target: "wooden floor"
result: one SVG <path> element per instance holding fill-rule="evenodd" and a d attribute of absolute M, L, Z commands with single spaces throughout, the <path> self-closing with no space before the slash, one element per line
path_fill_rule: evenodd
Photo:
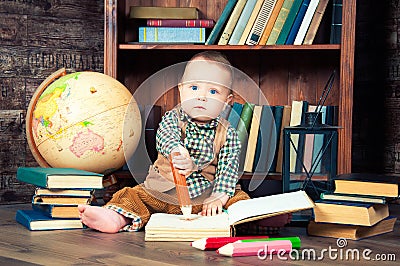
<path fill-rule="evenodd" d="M 32 232 L 15 222 L 15 213 L 17 209 L 29 209 L 30 205 L 25 204 L 21 205 L 0 205 L 0 265 L 141 265 L 145 266 L 162 265 L 205 265 L 209 264 L 218 265 L 277 265 L 288 264 L 295 265 L 322 264 L 319 260 L 310 261 L 305 255 L 305 259 L 282 261 L 275 257 L 271 260 L 261 260 L 256 257 L 238 257 L 234 258 L 219 256 L 213 251 L 201 251 L 191 247 L 189 242 L 144 242 L 144 232 L 108 234 L 102 233 L 89 229 L 77 230 L 39 231 Z M 360 255 L 360 260 L 350 260 L 340 259 L 340 250 L 344 255 L 347 249 L 357 249 L 360 253 L 367 249 L 371 249 L 370 258 L 378 254 L 382 257 L 391 257 L 396 256 L 397 264 L 400 260 L 400 224 L 398 220 L 394 232 L 358 241 L 349 240 L 345 248 L 338 248 L 335 238 L 310 237 L 306 235 L 305 228 L 297 227 L 285 227 L 281 232 L 281 236 L 300 236 L 302 243 L 302 249 L 313 249 L 319 257 L 323 249 L 337 249 L 332 252 L 330 257 L 327 251 L 323 260 L 324 264 L 333 265 L 339 265 L 360 263 L 364 264 L 368 262 Z M 392 205 L 390 213 L 399 217 L 400 205 Z M 370 261 L 370 265 L 378 265 L 395 264 L 395 262 Z M 334 255 L 339 256 L 339 258 L 334 259 Z"/>

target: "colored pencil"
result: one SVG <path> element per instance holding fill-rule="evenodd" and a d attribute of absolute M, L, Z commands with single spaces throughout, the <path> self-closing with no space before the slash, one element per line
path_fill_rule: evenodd
<path fill-rule="evenodd" d="M 268 241 L 283 240 L 287 240 L 291 241 L 292 245 L 292 249 L 300 249 L 301 245 L 301 241 L 299 237 L 278 237 L 274 238 L 258 238 L 244 239 L 236 241 L 237 242 L 257 242 Z"/>
<path fill-rule="evenodd" d="M 203 238 L 193 241 L 191 244 L 192 247 L 202 250 L 216 250 L 221 247 L 229 243 L 231 243 L 242 240 L 249 239 L 264 239 L 262 240 L 268 239 L 268 236 L 241 236 L 239 237 L 213 237 Z"/>
<path fill-rule="evenodd" d="M 220 248 L 216 251 L 218 254 L 231 257 L 248 256 L 257 256 L 270 254 L 274 254 L 278 252 L 281 254 L 284 250 L 286 254 L 292 250 L 291 241 L 287 240 L 274 240 L 276 241 L 252 242 L 241 242 L 229 243 L 224 246 Z"/>

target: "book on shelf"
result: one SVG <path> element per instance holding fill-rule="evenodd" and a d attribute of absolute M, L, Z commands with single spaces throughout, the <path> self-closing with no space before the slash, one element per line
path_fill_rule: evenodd
<path fill-rule="evenodd" d="M 235 45 L 239 44 L 239 41 L 248 23 L 253 10 L 257 2 L 257 0 L 247 0 L 247 1 L 240 15 L 229 39 L 228 42 L 229 45 Z"/>
<path fill-rule="evenodd" d="M 390 197 L 399 197 L 399 188 L 400 178 L 395 176 L 391 176 L 375 174 L 351 173 L 353 174 L 344 174 L 336 176 L 333 181 L 335 186 L 334 193 L 350 194 L 369 195 L 373 196 Z"/>
<path fill-rule="evenodd" d="M 294 20 L 291 28 L 284 44 L 288 45 L 292 45 L 293 44 L 295 39 L 303 20 L 305 15 L 307 11 L 311 0 L 303 0 L 295 19 Z"/>
<path fill-rule="evenodd" d="M 323 147 L 324 143 L 324 135 L 320 134 L 314 134 L 313 151 L 312 160 L 314 163 L 313 168 L 312 170 L 316 173 L 321 173 L 323 169 L 322 168 L 322 159 L 323 155 L 321 151 Z M 321 120 L 322 124 L 326 124 L 326 114 L 327 106 L 322 106 L 320 110 L 320 112 Z"/>
<path fill-rule="evenodd" d="M 266 42 L 267 45 L 275 45 L 278 38 L 287 19 L 289 13 L 291 9 L 294 2 L 294 0 L 285 0 L 279 12 L 277 17 L 270 34 Z"/>
<path fill-rule="evenodd" d="M 315 219 L 315 222 L 322 222 L 344 224 L 351 224 L 356 225 L 371 226 L 375 224 L 388 216 L 389 216 L 389 209 L 387 204 L 377 204 L 356 202 L 336 201 L 319 200 L 315 202 L 315 206 L 313 210 Z"/>
<path fill-rule="evenodd" d="M 257 2 L 257 0 L 248 0 L 246 3 L 234 28 L 228 42 L 229 45 L 235 45 L 239 44 L 240 37 L 242 37 L 242 35 L 246 27 L 252 13 Z"/>
<path fill-rule="evenodd" d="M 92 189 L 50 189 L 37 187 L 35 190 L 34 194 L 38 196 L 43 196 L 68 197 L 92 197 L 94 190 Z"/>
<path fill-rule="evenodd" d="M 257 143 L 253 167 L 255 173 L 267 173 L 271 164 L 272 159 L 271 158 L 274 153 L 274 141 L 273 137 L 274 121 L 273 112 L 276 106 L 264 105 L 262 107 Z"/>
<path fill-rule="evenodd" d="M 27 228 L 32 231 L 43 230 L 48 230 L 71 229 L 82 229 L 86 227 L 81 223 L 80 219 L 54 219 L 47 216 L 40 212 L 32 210 L 17 210 L 15 218 L 17 222 L 21 224 Z"/>
<path fill-rule="evenodd" d="M 326 10 L 329 2 L 329 0 L 320 0 L 316 9 L 313 16 L 306 34 L 303 41 L 303 44 L 313 44 L 314 39 L 316 35 Z"/>
<path fill-rule="evenodd" d="M 145 139 L 146 151 L 152 162 L 153 162 L 157 159 L 158 153 L 156 149 L 156 134 L 159 124 L 161 121 L 162 117 L 162 113 L 161 106 L 157 105 L 145 105 L 144 110 L 144 115 L 147 119 L 145 122 L 144 135 Z"/>
<path fill-rule="evenodd" d="M 228 120 L 230 113 L 232 109 L 232 105 L 228 104 L 227 104 L 221 113 L 220 116 L 226 120 Z"/>
<path fill-rule="evenodd" d="M 146 6 L 130 6 L 129 18 L 134 19 L 199 19 L 199 10 L 195 7 L 178 7 Z"/>
<path fill-rule="evenodd" d="M 215 21 L 211 19 L 147 19 L 146 24 L 149 27 L 188 27 L 207 28 L 213 28 L 215 25 Z"/>
<path fill-rule="evenodd" d="M 92 199 L 91 197 L 72 196 L 53 196 L 55 195 L 50 196 L 46 196 L 34 195 L 32 199 L 32 203 L 35 204 L 35 203 L 44 204 L 90 204 Z"/>
<path fill-rule="evenodd" d="M 259 133 L 261 116 L 263 106 L 259 105 L 255 105 L 253 111 L 250 128 L 247 147 L 245 157 L 244 166 L 243 170 L 247 172 L 252 172 L 253 170 L 253 165 L 256 151 L 257 141 Z"/>
<path fill-rule="evenodd" d="M 39 202 L 35 202 L 33 203 L 32 204 L 32 209 L 38 212 L 40 212 L 46 216 L 53 218 L 79 218 L 78 204 L 47 204 Z"/>
<path fill-rule="evenodd" d="M 139 27 L 138 35 L 139 39 L 139 43 L 205 43 L 206 39 L 206 33 L 205 28 L 187 27 Z"/>
<path fill-rule="evenodd" d="M 311 0 L 305 14 L 297 33 L 293 43 L 295 45 L 299 45 L 303 44 L 304 39 L 311 22 L 314 15 L 317 7 L 319 3 L 319 0 Z"/>
<path fill-rule="evenodd" d="M 393 232 L 394 228 L 397 217 L 393 216 L 389 216 L 372 226 L 365 226 L 345 224 L 325 223 L 318 223 L 314 221 L 310 221 L 308 225 L 307 230 L 308 235 L 317 236 L 339 238 L 344 238 L 354 240 L 358 240 L 386 233 Z"/>
<path fill-rule="evenodd" d="M 273 10 L 277 0 L 264 0 L 263 4 L 257 17 L 246 41 L 246 44 L 251 45 L 257 45 L 269 19 Z"/>
<path fill-rule="evenodd" d="M 390 198 L 379 196 L 364 195 L 352 194 L 346 194 L 330 192 L 324 192 L 320 194 L 320 198 L 323 200 L 344 201 L 361 202 L 370 203 L 374 203 L 385 204 L 389 201 L 395 198 Z"/>
<path fill-rule="evenodd" d="M 103 188 L 103 174 L 96 173 L 72 168 L 53 168 L 31 167 L 19 167 L 17 170 L 17 180 L 44 188 L 60 188 L 65 189 L 69 188 L 76 189 L 99 189 Z"/>
<path fill-rule="evenodd" d="M 343 0 L 333 0 L 332 13 L 331 31 L 330 38 L 330 43 L 333 44 L 340 44 L 341 42 L 342 21 Z"/>
<path fill-rule="evenodd" d="M 279 105 L 275 105 L 273 109 L 273 114 L 275 125 L 275 129 L 276 131 L 274 144 L 275 146 L 274 158 L 271 165 L 270 170 L 270 172 L 277 172 L 277 168 L 279 144 L 281 135 L 282 122 L 284 109 L 284 106 Z"/>
<path fill-rule="evenodd" d="M 305 169 L 309 172 L 311 172 L 312 171 L 311 167 L 313 166 L 313 154 L 314 142 L 315 134 L 305 134 L 304 149 L 303 164 Z M 317 106 L 313 105 L 309 105 L 308 110 L 308 112 L 315 112 Z"/>
<path fill-rule="evenodd" d="M 228 20 L 220 37 L 218 43 L 218 45 L 224 45 L 228 44 L 228 42 L 236 25 L 241 14 L 246 4 L 247 0 L 238 0 L 233 10 L 230 15 Z"/>
<path fill-rule="evenodd" d="M 283 106 L 282 123 L 280 129 L 279 143 L 278 146 L 277 163 L 276 172 L 282 173 L 283 160 L 284 138 L 283 133 L 283 129 L 288 126 L 290 125 L 291 111 L 291 106 L 289 105 L 285 105 Z"/>
<path fill-rule="evenodd" d="M 306 137 L 302 134 L 291 134 L 291 140 L 293 143 L 293 145 L 290 145 L 290 172 L 301 172 L 301 164 L 299 161 L 303 159 L 304 137 Z M 290 127 L 301 125 L 304 121 L 305 113 L 308 108 L 308 101 L 301 101 L 293 100 L 292 105 L 290 119 Z"/>
<path fill-rule="evenodd" d="M 238 0 L 228 0 L 228 1 L 223 10 L 211 32 L 208 37 L 205 43 L 207 45 L 212 45 L 216 43 L 228 19 Z"/>
<path fill-rule="evenodd" d="M 234 102 L 232 106 L 232 109 L 230 113 L 229 112 L 228 120 L 233 128 L 237 128 L 239 122 L 243 107 L 243 104 L 236 102 Z"/>
<path fill-rule="evenodd" d="M 256 19 L 261 9 L 262 5 L 264 1 L 261 1 L 257 0 L 255 5 L 253 9 L 241 36 L 238 43 L 236 44 L 241 45 L 245 45 L 247 38 L 248 37 Z"/>
<path fill-rule="evenodd" d="M 145 228 L 145 241 L 192 241 L 206 237 L 226 237 L 234 235 L 234 227 L 240 224 L 286 213 L 313 208 L 314 204 L 313 202 L 304 191 L 291 192 L 239 201 L 231 205 L 226 212 L 215 216 L 204 216 L 193 214 L 190 221 L 183 220 L 183 215 L 161 213 L 152 214 Z"/>
<path fill-rule="evenodd" d="M 263 32 L 262 33 L 258 44 L 261 45 L 265 45 L 270 35 L 277 18 L 280 11 L 284 2 L 284 0 L 277 0 L 275 5 L 273 9 Z"/>
<path fill-rule="evenodd" d="M 288 13 L 285 21 L 282 27 L 278 37 L 276 40 L 275 44 L 280 45 L 284 45 L 286 41 L 290 31 L 296 18 L 302 4 L 303 0 L 294 0 L 294 1 Z"/>
<path fill-rule="evenodd" d="M 238 138 L 241 144 L 241 150 L 245 152 L 240 152 L 239 165 L 239 170 L 243 170 L 244 163 L 245 159 L 248 141 L 248 134 L 250 127 L 253 114 L 253 111 L 255 104 L 247 102 L 243 105 L 243 107 L 237 128 L 237 132 Z"/>

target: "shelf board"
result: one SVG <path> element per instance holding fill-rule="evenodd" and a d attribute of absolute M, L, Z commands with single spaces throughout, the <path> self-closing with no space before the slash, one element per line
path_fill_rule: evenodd
<path fill-rule="evenodd" d="M 129 43 L 127 44 L 119 44 L 118 46 L 120 50 L 184 50 L 247 50 L 280 50 L 284 51 L 291 50 L 299 51 L 304 50 L 340 50 L 340 44 L 327 44 L 305 45 L 254 45 L 256 46 L 248 45 L 206 45 L 184 44 L 149 44 Z"/>

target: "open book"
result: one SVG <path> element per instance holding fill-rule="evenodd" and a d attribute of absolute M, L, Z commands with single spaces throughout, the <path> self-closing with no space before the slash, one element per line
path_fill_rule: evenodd
<path fill-rule="evenodd" d="M 247 222 L 274 216 L 285 213 L 289 213 L 312 208 L 314 207 L 314 203 L 304 191 L 292 192 L 262 197 L 236 202 L 229 207 L 226 213 L 214 216 L 207 216 L 193 215 L 192 220 L 184 220 L 182 215 L 178 215 L 162 213 L 153 214 L 145 227 L 145 241 L 192 241 L 206 237 L 231 236 L 234 230 L 230 230 L 236 225 Z"/>

